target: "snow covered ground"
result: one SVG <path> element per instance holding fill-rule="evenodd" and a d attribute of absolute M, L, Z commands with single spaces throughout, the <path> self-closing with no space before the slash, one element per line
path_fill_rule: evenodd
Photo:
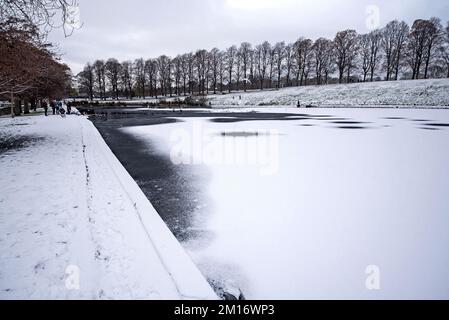
<path fill-rule="evenodd" d="M 245 93 L 234 93 L 223 95 L 212 95 L 208 97 L 214 107 L 247 106 L 296 106 L 299 100 L 302 106 L 309 105 L 328 107 L 367 106 L 375 107 L 384 106 L 403 106 L 410 107 L 449 106 L 449 79 L 434 79 L 430 80 L 417 80 L 365 83 L 347 84 L 337 85 L 294 87 L 277 90 L 256 91 Z"/>
<path fill-rule="evenodd" d="M 232 116 L 221 118 L 181 118 L 179 123 L 125 128 L 125 132 L 157 145 L 160 153 L 170 157 L 175 162 L 191 163 L 192 168 L 205 168 L 204 191 L 212 200 L 209 218 L 197 224 L 207 228 L 214 235 L 202 240 L 184 244 L 204 275 L 210 278 L 241 288 L 246 297 L 252 299 L 348 299 L 412 299 L 449 298 L 449 113 L 444 110 L 346 109 L 326 109 L 300 110 L 283 106 L 282 110 L 297 114 L 287 120 L 253 121 L 240 121 Z"/>
<path fill-rule="evenodd" d="M 114 156 L 90 121 L 80 116 L 58 117 L 28 116 L 14 119 L 0 117 L 0 168 L 1 172 L 0 195 L 0 299 L 212 299 L 217 298 L 211 288 L 163 222 L 139 188 Z"/>

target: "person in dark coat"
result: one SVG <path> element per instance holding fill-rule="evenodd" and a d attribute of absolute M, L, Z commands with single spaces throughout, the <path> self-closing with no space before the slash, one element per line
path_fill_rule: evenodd
<path fill-rule="evenodd" d="M 47 101 L 43 100 L 45 101 L 42 101 L 42 108 L 44 109 L 45 115 L 46 116 L 48 116 L 48 105 Z"/>
<path fill-rule="evenodd" d="M 54 100 L 50 100 L 50 106 L 52 109 L 53 116 L 54 115 L 56 115 L 56 102 Z"/>

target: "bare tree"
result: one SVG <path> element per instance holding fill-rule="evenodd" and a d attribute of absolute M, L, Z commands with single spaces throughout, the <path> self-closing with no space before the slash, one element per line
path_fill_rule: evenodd
<path fill-rule="evenodd" d="M 218 78 L 219 74 L 220 54 L 220 50 L 216 48 L 213 48 L 210 53 L 210 59 L 211 67 L 212 79 L 213 93 L 216 94 L 217 92 Z"/>
<path fill-rule="evenodd" d="M 304 85 L 308 85 L 308 82 L 309 76 L 313 69 L 313 57 L 312 52 L 311 50 L 307 56 L 306 55 L 306 59 L 304 62 L 303 79 L 303 83 Z"/>
<path fill-rule="evenodd" d="M 370 48 L 370 43 L 371 43 L 369 34 L 364 34 L 360 36 L 359 40 L 360 50 L 361 66 L 363 77 L 363 82 L 367 82 L 366 81 L 370 68 L 370 59 L 371 55 Z"/>
<path fill-rule="evenodd" d="M 374 30 L 369 33 L 370 53 L 369 66 L 370 64 L 370 81 L 372 82 L 374 79 L 374 75 L 377 68 L 379 64 L 380 58 L 380 54 L 379 52 L 381 44 L 382 35 L 380 31 L 378 30 Z"/>
<path fill-rule="evenodd" d="M 320 38 L 315 41 L 312 47 L 312 51 L 313 63 L 315 69 L 315 73 L 317 85 L 321 85 L 323 81 L 323 76 L 326 69 L 327 64 L 328 60 L 328 50 L 331 45 L 330 40 L 324 38 Z"/>
<path fill-rule="evenodd" d="M 45 54 L 45 49 L 40 42 L 40 38 L 36 27 L 25 22 L 15 19 L 11 19 L 5 22 L 0 22 L 0 95 L 10 95 L 11 104 L 13 104 L 15 95 L 22 94 L 32 89 L 34 83 L 34 79 L 38 77 L 40 72 L 42 72 L 41 67 L 32 61 L 39 58 L 41 54 Z M 11 108 L 11 113 L 13 117 L 13 108 Z"/>
<path fill-rule="evenodd" d="M 133 97 L 132 86 L 132 77 L 133 69 L 132 62 L 128 61 L 126 61 L 121 63 L 121 72 L 120 76 L 121 80 L 121 83 L 123 87 L 123 91 L 124 91 L 126 96 L 131 99 Z"/>
<path fill-rule="evenodd" d="M 408 36 L 407 57 L 408 62 L 412 71 L 412 79 L 419 79 L 420 70 L 423 59 L 424 50 L 425 44 L 425 37 L 424 28 L 425 20 L 416 20 L 412 26 L 411 30 Z"/>
<path fill-rule="evenodd" d="M 207 54 L 207 50 L 198 50 L 195 55 L 195 62 L 197 74 L 198 84 L 198 93 L 201 94 L 205 92 L 205 88 L 206 84 L 205 85 L 206 74 Z"/>
<path fill-rule="evenodd" d="M 442 58 L 442 60 L 445 64 L 447 69 L 447 78 L 449 78 L 449 22 L 448 20 L 444 33 L 444 40 L 442 44 L 440 46 L 440 54 Z"/>
<path fill-rule="evenodd" d="M 187 91 L 188 75 L 188 61 L 187 54 L 184 54 L 180 56 L 181 64 L 181 74 L 183 90 L 183 94 L 184 96 L 187 95 Z"/>
<path fill-rule="evenodd" d="M 438 49 L 438 54 L 439 58 L 446 69 L 446 77 L 449 78 L 449 45 L 448 43 L 444 43 L 440 45 Z"/>
<path fill-rule="evenodd" d="M 76 28 L 80 25 L 77 12 L 78 2 L 77 0 L 0 0 L 0 21 L 6 21 L 11 18 L 15 18 L 26 22 L 37 27 L 46 32 L 48 32 L 54 28 L 60 28 L 62 27 L 66 36 L 71 35 Z"/>
<path fill-rule="evenodd" d="M 428 72 L 431 60 L 434 57 L 436 49 L 441 43 L 443 39 L 443 28 L 440 19 L 435 17 L 428 20 L 426 31 L 425 55 L 425 65 L 424 78 L 427 79 L 428 77 Z"/>
<path fill-rule="evenodd" d="M 387 81 L 391 80 L 392 76 L 397 80 L 399 75 L 399 71 L 404 50 L 409 31 L 409 27 L 405 22 L 401 22 L 394 20 L 386 25 L 386 26 L 382 31 L 381 42 L 381 46 L 384 57 L 384 68 L 386 72 L 386 79 Z"/>
<path fill-rule="evenodd" d="M 241 45 L 239 50 L 241 58 L 242 65 L 243 79 L 244 84 L 243 84 L 245 93 L 247 90 L 247 83 L 251 80 L 249 79 L 248 78 L 248 69 L 250 62 L 251 57 L 250 56 L 252 49 L 252 48 L 251 44 L 247 42 L 243 42 Z"/>
<path fill-rule="evenodd" d="M 237 50 L 236 46 L 230 46 L 226 51 L 225 56 L 226 60 L 226 64 L 228 79 L 228 88 L 229 94 L 232 90 L 232 83 L 234 68 L 236 58 Z"/>
<path fill-rule="evenodd" d="M 323 65 L 324 79 L 324 83 L 328 85 L 329 77 L 329 76 L 335 72 L 336 70 L 335 57 L 334 59 L 335 53 L 335 47 L 333 41 L 329 40 L 326 43 L 326 48 L 324 52 Z"/>
<path fill-rule="evenodd" d="M 111 58 L 107 60 L 105 67 L 106 77 L 108 80 L 111 87 L 111 90 L 113 95 L 117 100 L 119 97 L 119 90 L 118 86 L 119 80 L 119 75 L 121 71 L 121 65 L 118 61 L 117 59 Z"/>
<path fill-rule="evenodd" d="M 380 59 L 380 55 L 379 51 L 381 46 L 382 37 L 382 33 L 378 30 L 374 30 L 367 34 L 359 36 L 359 42 L 358 40 L 360 54 L 362 63 L 363 79 L 364 83 L 366 80 L 369 73 L 370 75 L 370 81 L 373 82 L 375 72 L 379 64 Z"/>
<path fill-rule="evenodd" d="M 166 88 L 168 88 L 168 92 L 171 98 L 173 94 L 172 87 L 173 64 L 173 60 L 169 57 L 167 57 L 167 63 L 166 78 L 165 80 L 166 84 Z"/>
<path fill-rule="evenodd" d="M 95 79 L 94 76 L 94 69 L 93 67 L 89 62 L 84 68 L 77 76 L 80 85 L 82 89 L 86 91 L 90 100 L 92 101 L 94 96 L 94 92 L 93 91 Z"/>
<path fill-rule="evenodd" d="M 205 84 L 206 92 L 207 96 L 209 94 L 211 78 L 212 66 L 211 57 L 210 52 L 207 52 L 206 50 L 206 55 L 205 74 Z"/>
<path fill-rule="evenodd" d="M 269 82 L 269 88 L 271 88 L 273 87 L 272 82 L 273 84 L 273 80 L 275 69 L 276 57 L 276 51 L 274 47 L 270 45 L 270 48 L 268 58 L 269 72 L 268 76 Z"/>
<path fill-rule="evenodd" d="M 313 43 L 311 39 L 300 38 L 295 44 L 295 50 L 294 54 L 296 69 L 296 85 L 299 86 L 303 85 L 305 75 L 306 63 L 310 58 Z"/>
<path fill-rule="evenodd" d="M 240 50 L 237 50 L 236 52 L 235 65 L 235 83 L 236 90 L 240 90 L 240 83 L 242 76 L 242 56 Z"/>
<path fill-rule="evenodd" d="M 93 65 L 97 88 L 97 91 L 99 95 L 99 98 L 105 100 L 106 98 L 106 91 L 105 87 L 106 83 L 105 64 L 103 60 L 96 60 Z"/>
<path fill-rule="evenodd" d="M 167 55 L 163 55 L 159 57 L 158 56 L 157 62 L 159 78 L 161 93 L 162 96 L 166 96 L 168 95 L 170 91 L 169 84 L 170 74 L 169 76 L 170 70 L 170 59 Z"/>
<path fill-rule="evenodd" d="M 402 60 L 407 42 L 407 38 L 410 30 L 409 26 L 404 22 L 403 21 L 398 24 L 397 29 L 395 35 L 394 58 L 394 64 L 395 80 L 398 80 L 400 68 L 402 64 Z"/>
<path fill-rule="evenodd" d="M 264 88 L 264 83 L 266 78 L 269 58 L 269 55 L 271 50 L 271 46 L 267 41 L 262 44 L 257 46 L 256 48 L 255 55 L 255 63 L 260 83 L 260 89 L 263 90 Z"/>
<path fill-rule="evenodd" d="M 144 69 L 145 67 L 145 74 L 148 85 L 149 91 L 149 95 L 152 97 L 157 96 L 157 64 L 156 60 L 152 59 L 149 59 L 145 61 Z"/>
<path fill-rule="evenodd" d="M 291 81 L 291 75 L 293 70 L 294 58 L 293 60 L 294 52 L 294 45 L 292 44 L 288 44 L 285 48 L 285 59 L 286 79 L 286 85 L 287 87 L 291 86 L 290 79 Z"/>
<path fill-rule="evenodd" d="M 133 69 L 135 82 L 139 96 L 143 99 L 145 98 L 146 90 L 145 92 L 146 86 L 146 82 L 147 78 L 146 73 L 145 62 L 143 58 L 140 58 L 135 60 Z"/>
<path fill-rule="evenodd" d="M 334 43 L 336 51 L 336 62 L 339 74 L 339 83 L 343 83 L 344 75 L 346 71 L 348 73 L 347 80 L 349 82 L 351 68 L 353 67 L 353 63 L 355 59 L 356 46 L 357 38 L 357 34 L 355 30 L 346 30 L 344 31 L 338 32 L 334 40 Z"/>
<path fill-rule="evenodd" d="M 186 55 L 186 59 L 188 78 L 189 94 L 193 95 L 193 88 L 195 83 L 194 74 L 195 55 L 193 53 L 189 53 L 187 54 Z"/>
<path fill-rule="evenodd" d="M 281 79 L 284 65 L 284 61 L 286 53 L 285 52 L 286 48 L 285 46 L 285 42 L 278 42 L 274 47 L 276 63 L 277 77 L 277 88 L 279 89 L 281 86 Z"/>
<path fill-rule="evenodd" d="M 177 55 L 173 60 L 173 72 L 175 83 L 175 94 L 178 96 L 182 95 L 181 94 L 181 90 L 182 70 L 182 59 L 180 55 Z"/>
<path fill-rule="evenodd" d="M 223 93 L 224 91 L 224 79 L 226 71 L 225 58 L 225 54 L 224 52 L 220 52 L 219 55 L 219 60 L 218 71 L 220 82 L 220 92 Z"/>

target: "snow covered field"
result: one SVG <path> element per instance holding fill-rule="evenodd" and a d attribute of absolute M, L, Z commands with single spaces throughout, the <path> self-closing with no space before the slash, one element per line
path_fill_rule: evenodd
<path fill-rule="evenodd" d="M 246 93 L 234 93 L 223 95 L 212 95 L 208 97 L 211 102 L 213 107 L 246 106 L 296 106 L 299 100 L 302 106 L 309 105 L 328 107 L 355 106 L 405 106 L 410 107 L 449 106 L 449 79 L 434 79 L 430 80 L 413 80 L 384 82 L 364 83 L 318 86 L 312 86 L 285 88 L 280 90 L 257 91 Z"/>
<path fill-rule="evenodd" d="M 449 113 L 444 110 L 347 109 L 326 109 L 300 110 L 292 108 L 281 108 L 285 112 L 297 113 L 286 120 L 242 121 L 232 116 L 220 118 L 180 118 L 178 123 L 124 128 L 125 132 L 157 145 L 159 152 L 176 162 L 191 163 L 192 167 L 207 171 L 203 183 L 205 194 L 213 200 L 207 221 L 198 221 L 198 227 L 205 227 L 213 234 L 205 239 L 184 244 L 205 276 L 240 288 L 246 297 L 252 299 L 354 298 L 358 299 L 449 298 Z M 244 101 L 251 101 L 257 94 L 248 94 Z M 448 81 L 435 81 L 443 86 Z M 376 277 L 372 286 L 373 272 Z"/>
<path fill-rule="evenodd" d="M 1 172 L 0 195 L 0 299 L 212 299 L 216 297 L 211 288 L 163 222 L 139 188 L 114 156 L 90 121 L 83 117 L 76 116 L 60 117 L 27 116 L 14 119 L 0 117 L 0 168 Z"/>

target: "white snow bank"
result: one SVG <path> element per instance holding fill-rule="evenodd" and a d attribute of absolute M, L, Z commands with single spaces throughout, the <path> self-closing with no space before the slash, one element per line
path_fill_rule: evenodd
<path fill-rule="evenodd" d="M 0 148 L 0 167 L 2 172 L 0 188 L 0 299 L 217 299 L 213 291 L 136 184 L 112 153 L 93 125 L 85 117 L 69 116 L 65 119 L 57 117 L 24 117 L 13 119 L 6 118 L 0 119 L 0 141 L 8 141 L 7 146 L 17 141 L 18 147 Z"/>
<path fill-rule="evenodd" d="M 284 88 L 279 90 L 256 91 L 245 93 L 234 93 L 218 96 L 213 95 L 209 96 L 213 107 L 234 106 L 296 106 L 299 101 L 302 106 L 309 105 L 329 107 L 354 106 L 365 106 L 369 107 L 388 106 L 405 106 L 434 107 L 449 106 L 449 79 L 433 79 L 429 80 L 415 80 L 349 84 Z"/>

